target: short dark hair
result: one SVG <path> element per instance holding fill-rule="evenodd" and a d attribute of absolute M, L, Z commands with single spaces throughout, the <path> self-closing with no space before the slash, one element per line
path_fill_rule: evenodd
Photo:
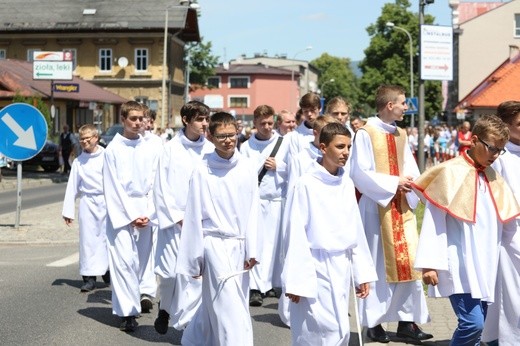
<path fill-rule="evenodd" d="M 183 105 L 180 111 L 182 121 L 184 126 L 185 126 L 198 116 L 209 116 L 210 112 L 210 108 L 205 104 L 199 101 L 193 100 L 195 101 L 190 101 Z M 186 117 L 186 124 L 184 120 L 183 117 Z"/>
<path fill-rule="evenodd" d="M 313 92 L 309 92 L 301 97 L 299 104 L 300 108 L 314 108 L 321 109 L 321 100 L 319 95 Z"/>
<path fill-rule="evenodd" d="M 210 134 L 214 136 L 216 129 L 220 126 L 224 126 L 230 124 L 232 124 L 235 128 L 236 131 L 238 129 L 237 125 L 236 120 L 230 113 L 224 112 L 218 112 L 214 114 L 210 117 L 210 119 L 208 129 Z"/>
<path fill-rule="evenodd" d="M 497 116 L 501 118 L 501 120 L 510 125 L 511 125 L 514 119 L 520 112 L 520 101 L 506 101 L 501 103 L 500 103 L 497 109 Z"/>
<path fill-rule="evenodd" d="M 325 144 L 326 147 L 332 142 L 335 136 L 342 135 L 351 138 L 351 134 L 349 130 L 342 124 L 337 122 L 331 122 L 324 126 L 321 130 L 319 138 L 319 142 Z"/>

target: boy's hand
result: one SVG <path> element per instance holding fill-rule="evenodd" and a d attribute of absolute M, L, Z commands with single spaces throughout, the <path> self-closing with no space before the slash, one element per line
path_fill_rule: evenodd
<path fill-rule="evenodd" d="M 248 270 L 252 268 L 258 263 L 255 258 L 251 258 L 247 261 L 244 261 L 244 269 L 247 270 Z"/>
<path fill-rule="evenodd" d="M 70 226 L 72 224 L 73 220 L 73 219 L 65 217 L 63 217 L 64 220 L 67 226 Z"/>
<path fill-rule="evenodd" d="M 410 192 L 411 190 L 411 183 L 413 182 L 413 178 L 410 176 L 403 176 L 399 178 L 399 182 L 397 190 L 399 191 L 399 190 L 403 192 Z"/>
<path fill-rule="evenodd" d="M 150 221 L 148 217 L 140 217 L 133 221 L 131 225 L 137 228 L 143 228 L 147 226 L 149 222 Z"/>
<path fill-rule="evenodd" d="M 268 157 L 265 162 L 264 165 L 267 170 L 276 170 L 276 162 L 275 158 L 272 157 Z"/>
<path fill-rule="evenodd" d="M 286 293 L 285 296 L 289 298 L 293 303 L 299 303 L 301 297 L 297 295 L 288 293 Z"/>
<path fill-rule="evenodd" d="M 363 283 L 356 287 L 356 296 L 363 299 L 367 297 L 369 294 L 370 287 L 369 283 Z"/>
<path fill-rule="evenodd" d="M 434 286 L 438 284 L 439 280 L 438 279 L 437 271 L 433 269 L 424 268 L 422 271 L 422 277 L 423 281 L 425 284 Z"/>

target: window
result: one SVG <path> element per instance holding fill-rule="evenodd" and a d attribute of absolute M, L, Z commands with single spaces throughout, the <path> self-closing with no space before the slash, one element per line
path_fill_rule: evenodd
<path fill-rule="evenodd" d="M 207 81 L 207 84 L 209 88 L 220 88 L 220 84 L 221 80 L 220 77 L 216 76 L 218 77 L 209 77 Z"/>
<path fill-rule="evenodd" d="M 147 70 L 148 62 L 148 49 L 144 48 L 139 48 L 135 49 L 135 65 L 136 71 L 141 72 L 143 72 Z"/>
<path fill-rule="evenodd" d="M 520 14 L 515 14 L 515 37 L 520 37 Z"/>
<path fill-rule="evenodd" d="M 76 68 L 77 64 L 77 49 L 75 48 L 66 48 L 68 49 L 63 49 L 64 56 L 64 60 L 71 60 L 73 64 L 73 70 Z"/>
<path fill-rule="evenodd" d="M 0 59 L 6 59 L 6 49 L 0 49 Z"/>
<path fill-rule="evenodd" d="M 37 52 L 41 51 L 41 49 L 37 48 L 33 49 L 28 49 L 27 52 L 27 61 L 30 62 L 34 61 L 34 53 Z"/>
<path fill-rule="evenodd" d="M 242 96 L 231 96 L 229 99 L 229 107 L 232 108 L 248 108 L 248 97 Z"/>
<path fill-rule="evenodd" d="M 101 48 L 103 49 L 99 49 L 99 67 L 101 72 L 111 72 L 112 68 L 112 49 L 111 49 Z"/>
<path fill-rule="evenodd" d="M 230 77 L 230 88 L 248 88 L 249 82 L 249 77 Z"/>
<path fill-rule="evenodd" d="M 149 103 L 149 98 L 146 96 L 136 96 L 138 97 L 134 97 L 135 101 L 147 106 L 151 105 Z"/>

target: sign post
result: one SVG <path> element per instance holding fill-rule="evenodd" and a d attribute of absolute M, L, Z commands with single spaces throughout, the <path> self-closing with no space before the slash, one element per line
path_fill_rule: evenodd
<path fill-rule="evenodd" d="M 8 158 L 17 162 L 17 202 L 15 227 L 19 229 L 21 208 L 22 166 L 21 161 L 29 159 L 38 154 L 44 146 L 47 138 L 48 130 L 47 123 L 44 116 L 39 110 L 32 106 L 24 103 L 13 103 L 0 110 L 0 139 L 0 151 Z"/>

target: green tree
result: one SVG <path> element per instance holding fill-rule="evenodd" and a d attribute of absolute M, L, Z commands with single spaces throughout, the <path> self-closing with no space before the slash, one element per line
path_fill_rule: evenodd
<path fill-rule="evenodd" d="M 189 80 L 192 87 L 207 85 L 207 78 L 215 75 L 215 67 L 217 66 L 219 57 L 213 55 L 211 51 L 212 45 L 211 41 L 204 43 L 201 37 L 201 42 L 189 44 L 185 51 L 186 53 L 185 59 L 189 59 L 190 76 Z"/>
<path fill-rule="evenodd" d="M 39 110 L 43 115 L 47 123 L 48 137 L 52 135 L 52 121 L 49 108 L 41 98 L 42 97 L 32 96 L 25 97 L 17 93 L 13 98 L 13 103 L 25 103 L 33 106 Z"/>
<path fill-rule="evenodd" d="M 419 24 L 418 13 L 409 12 L 411 4 L 409 0 L 395 0 L 395 3 L 388 3 L 383 6 L 380 17 L 366 29 L 371 38 L 370 45 L 365 51 L 365 57 L 359 66 L 363 74 L 359 82 L 362 100 L 366 103 L 360 107 L 375 112 L 375 90 L 382 84 L 393 84 L 402 85 L 407 91 L 407 96 L 410 96 L 410 67 L 409 62 L 410 42 L 405 32 L 387 27 L 386 23 L 391 22 L 409 32 L 412 38 L 413 46 L 414 95 L 418 96 L 418 75 L 419 65 L 418 52 Z M 440 113 L 442 106 L 441 81 L 425 81 L 425 113 L 427 119 L 436 114 Z M 435 18 L 427 14 L 424 19 L 425 24 L 432 24 Z"/>
<path fill-rule="evenodd" d="M 311 61 L 310 64 L 314 66 L 319 70 L 320 74 L 318 81 L 318 88 L 321 89 L 321 95 L 325 98 L 325 102 L 336 96 L 341 96 L 355 106 L 358 102 L 360 93 L 358 87 L 358 80 L 351 67 L 351 62 L 349 58 L 341 58 L 332 56 L 324 52 L 320 57 Z M 334 78 L 334 82 L 330 81 Z"/>

